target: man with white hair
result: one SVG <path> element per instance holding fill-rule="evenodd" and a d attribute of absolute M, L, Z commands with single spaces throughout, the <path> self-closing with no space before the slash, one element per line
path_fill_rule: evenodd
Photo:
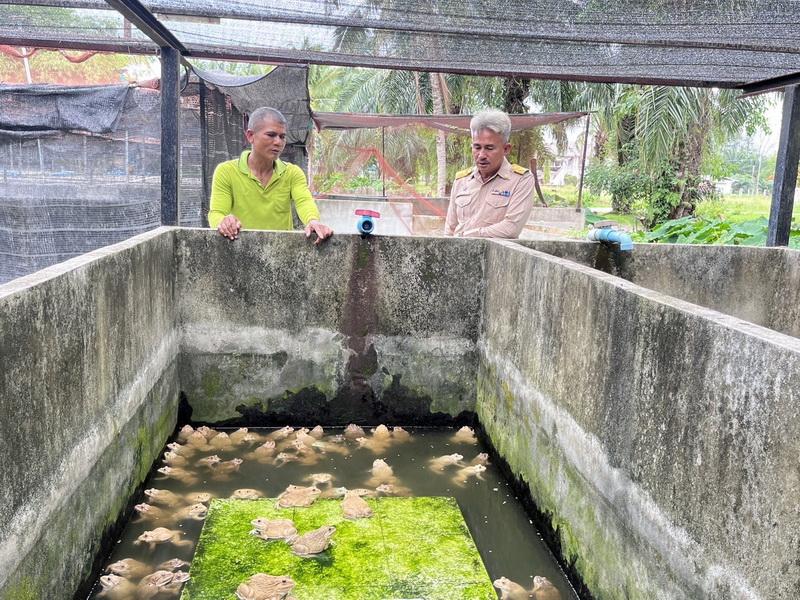
<path fill-rule="evenodd" d="M 476 166 L 456 172 L 443 234 L 448 236 L 477 237 L 518 238 L 533 208 L 532 197 L 535 179 L 528 169 L 508 162 L 506 158 L 512 148 L 509 142 L 512 122 L 506 113 L 498 110 L 485 110 L 475 115 L 470 122 L 472 141 L 472 154 Z"/>
<path fill-rule="evenodd" d="M 309 190 L 305 175 L 298 166 L 278 159 L 286 144 L 286 118 L 278 110 L 268 107 L 257 108 L 250 116 L 245 136 L 252 149 L 246 150 L 236 159 L 220 163 L 214 171 L 208 219 L 210 226 L 217 229 L 221 235 L 231 240 L 237 239 L 241 228 L 251 229 L 291 230 L 293 226 L 290 204 L 294 203 L 298 216 L 305 226 L 306 237 L 316 233 L 315 245 L 334 234 L 332 229 L 320 222 L 320 214 Z"/>

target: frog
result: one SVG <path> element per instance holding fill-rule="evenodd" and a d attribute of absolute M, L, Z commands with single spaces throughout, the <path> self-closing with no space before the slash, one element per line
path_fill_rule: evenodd
<path fill-rule="evenodd" d="M 209 468 L 213 468 L 221 462 L 222 462 L 221 458 L 217 454 L 213 454 L 205 457 L 197 461 L 198 466 L 204 466 Z"/>
<path fill-rule="evenodd" d="M 445 455 L 433 458 L 429 460 L 429 468 L 434 471 L 442 471 L 446 468 L 453 465 L 462 466 L 463 455 L 454 452 L 453 454 Z"/>
<path fill-rule="evenodd" d="M 187 465 L 188 461 L 186 457 L 178 453 L 172 451 L 168 451 L 164 453 L 163 462 L 168 465 L 174 467 L 183 467 Z"/>
<path fill-rule="evenodd" d="M 367 518 L 373 516 L 373 511 L 363 498 L 353 490 L 348 490 L 345 494 L 344 498 L 342 501 L 342 507 L 344 518 L 349 519 Z"/>
<path fill-rule="evenodd" d="M 187 445 L 183 445 L 177 442 L 172 442 L 167 445 L 168 450 L 174 453 L 188 458 L 190 455 L 194 454 L 195 450 Z"/>
<path fill-rule="evenodd" d="M 207 440 L 211 440 L 220 433 L 215 430 L 206 426 L 201 426 L 196 429 L 196 431 L 202 434 Z"/>
<path fill-rule="evenodd" d="M 398 426 L 392 427 L 392 438 L 398 442 L 402 443 L 407 442 L 411 440 L 411 434 L 403 428 Z"/>
<path fill-rule="evenodd" d="M 260 517 L 250 521 L 254 528 L 250 534 L 265 540 L 280 539 L 285 539 L 293 536 L 297 534 L 297 530 L 293 522 L 288 519 L 268 519 L 264 517 Z"/>
<path fill-rule="evenodd" d="M 124 558 L 108 565 L 104 571 L 131 580 L 136 580 L 140 579 L 151 572 L 151 568 L 147 565 L 139 561 L 132 558 Z"/>
<path fill-rule="evenodd" d="M 333 475 L 329 473 L 313 473 L 303 479 L 306 481 L 311 481 L 314 486 L 321 485 L 331 486 L 333 479 Z"/>
<path fill-rule="evenodd" d="M 164 466 L 156 470 L 167 478 L 176 480 L 190 486 L 196 484 L 198 480 L 196 475 L 179 467 Z"/>
<path fill-rule="evenodd" d="M 323 439 L 324 435 L 324 430 L 322 426 L 318 425 L 309 431 L 309 435 L 313 437 L 317 440 Z"/>
<path fill-rule="evenodd" d="M 185 443 L 188 439 L 191 434 L 195 432 L 195 429 L 190 425 L 186 424 L 179 430 L 177 438 L 179 442 Z"/>
<path fill-rule="evenodd" d="M 291 545 L 292 551 L 295 555 L 303 557 L 321 553 L 328 548 L 331 542 L 331 538 L 337 529 L 333 526 L 324 526 L 300 536 L 296 535 L 285 540 Z"/>
<path fill-rule="evenodd" d="M 487 465 L 489 462 L 489 457 L 488 453 L 483 452 L 478 454 L 471 460 L 470 465 Z"/>
<path fill-rule="evenodd" d="M 172 507 L 181 503 L 180 497 L 168 490 L 163 490 L 155 488 L 145 489 L 144 495 L 148 497 L 149 503 L 163 506 Z"/>
<path fill-rule="evenodd" d="M 376 438 L 372 437 L 368 438 L 363 436 L 355 439 L 356 442 L 360 448 L 365 448 L 373 452 L 373 454 L 381 454 L 390 446 L 391 440 L 390 438 Z"/>
<path fill-rule="evenodd" d="M 367 485 L 371 487 L 375 487 L 384 483 L 394 483 L 396 480 L 393 473 L 393 469 L 382 459 L 377 459 L 373 461 L 373 465 L 371 471 L 372 477 L 368 480 Z"/>
<path fill-rule="evenodd" d="M 559 591 L 556 587 L 547 577 L 541 576 L 535 576 L 533 580 L 533 586 L 531 590 L 531 595 L 534 600 L 561 600 L 562 597 Z"/>
<path fill-rule="evenodd" d="M 227 433 L 221 432 L 209 440 L 209 445 L 213 448 L 221 450 L 227 450 L 233 447 L 233 443 Z"/>
<path fill-rule="evenodd" d="M 275 576 L 262 573 L 257 573 L 249 578 L 238 586 L 235 593 L 238 600 L 293 600 L 289 595 L 296 584 L 292 579 L 287 576 Z"/>
<path fill-rule="evenodd" d="M 159 564 L 156 568 L 156 570 L 176 571 L 184 568 L 189 566 L 189 563 L 181 559 L 177 558 L 173 558 L 163 562 Z"/>
<path fill-rule="evenodd" d="M 167 513 L 156 506 L 146 503 L 139 503 L 134 506 L 134 510 L 138 515 L 138 521 L 158 521 L 167 517 Z"/>
<path fill-rule="evenodd" d="M 98 595 L 98 597 L 108 598 L 112 600 L 126 600 L 135 597 L 136 585 L 127 579 L 118 575 L 113 574 L 109 574 L 100 577 L 100 582 L 102 590 Z"/>
<path fill-rule="evenodd" d="M 230 498 L 237 499 L 247 499 L 249 500 L 262 498 L 263 494 L 255 489 L 247 488 L 243 488 L 235 490 L 232 494 Z"/>
<path fill-rule="evenodd" d="M 365 437 L 366 435 L 363 429 L 359 426 L 351 423 L 352 424 L 348 424 L 344 430 L 343 434 L 346 439 L 354 440 L 360 437 Z"/>
<path fill-rule="evenodd" d="M 310 435 L 307 428 L 300 428 L 295 434 L 295 440 L 301 442 L 306 446 L 311 447 L 318 439 Z"/>
<path fill-rule="evenodd" d="M 458 470 L 452 480 L 454 484 L 460 487 L 463 487 L 470 477 L 474 477 L 480 480 L 483 480 L 481 473 L 486 471 L 486 466 L 479 464 L 464 467 Z"/>
<path fill-rule="evenodd" d="M 347 487 L 330 487 L 322 492 L 320 497 L 325 498 L 342 498 L 347 491 Z"/>
<path fill-rule="evenodd" d="M 528 600 L 530 597 L 529 593 L 525 588 L 513 581 L 505 577 L 501 577 L 493 581 L 493 585 L 500 591 L 500 600 Z"/>
<path fill-rule="evenodd" d="M 159 570 L 141 579 L 137 587 L 137 598 L 141 600 L 150 600 L 154 598 L 162 598 L 164 595 L 177 596 L 183 583 L 189 579 L 189 574 L 182 571 L 173 572 L 165 570 Z"/>
<path fill-rule="evenodd" d="M 277 441 L 286 439 L 294 430 L 291 426 L 285 426 L 270 433 L 267 437 L 270 439 Z"/>
<path fill-rule="evenodd" d="M 390 437 L 391 433 L 387 427 L 383 424 L 379 424 L 377 427 L 372 430 L 372 434 L 373 438 L 384 439 Z"/>
<path fill-rule="evenodd" d="M 212 478 L 218 481 L 224 481 L 229 479 L 231 473 L 238 471 L 239 467 L 244 461 L 239 458 L 230 459 L 232 460 L 220 462 L 213 470 Z"/>
<path fill-rule="evenodd" d="M 271 440 L 267 440 L 262 444 L 257 447 L 253 452 L 254 455 L 258 457 L 265 456 L 271 456 L 275 453 L 276 447 L 275 441 Z"/>
<path fill-rule="evenodd" d="M 473 429 L 467 426 L 463 426 L 450 438 L 452 442 L 456 443 L 460 443 L 477 444 L 477 438 Z"/>
<path fill-rule="evenodd" d="M 235 445 L 238 445 L 244 442 L 245 438 L 249 433 L 249 430 L 246 428 L 240 428 L 233 432 L 229 436 L 230 442 Z"/>
<path fill-rule="evenodd" d="M 175 520 L 193 520 L 202 521 L 207 517 L 208 507 L 202 503 L 196 503 L 178 510 L 175 514 Z"/>
<path fill-rule="evenodd" d="M 133 544 L 147 544 L 150 550 L 154 550 L 157 545 L 170 543 L 176 546 L 193 546 L 192 540 L 181 540 L 181 536 L 183 532 L 176 530 L 172 530 L 162 527 L 157 527 L 155 529 L 143 532 Z"/>
<path fill-rule="evenodd" d="M 279 495 L 277 499 L 277 506 L 281 508 L 300 507 L 308 507 L 320 496 L 321 490 L 315 486 L 305 487 L 301 486 L 289 485 L 284 492 Z"/>
<path fill-rule="evenodd" d="M 193 492 L 185 495 L 185 500 L 190 504 L 202 503 L 207 505 L 211 500 L 213 496 L 207 492 Z"/>
<path fill-rule="evenodd" d="M 203 434 L 198 431 L 194 431 L 194 432 L 190 434 L 186 441 L 187 445 L 196 450 L 200 450 L 204 449 L 208 447 L 208 440 Z"/>

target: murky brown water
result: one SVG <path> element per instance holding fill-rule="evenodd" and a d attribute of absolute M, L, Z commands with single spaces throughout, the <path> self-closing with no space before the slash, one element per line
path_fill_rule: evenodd
<path fill-rule="evenodd" d="M 186 495 L 197 492 L 208 492 L 214 497 L 230 497 L 236 489 L 253 488 L 266 497 L 276 497 L 290 484 L 311 486 L 310 474 L 325 473 L 332 475 L 331 487 L 368 488 L 373 460 L 383 458 L 394 470 L 396 495 L 435 496 L 454 496 L 457 500 L 492 580 L 504 576 L 530 589 L 534 575 L 546 576 L 558 587 L 564 600 L 577 598 L 566 578 L 497 468 L 490 463 L 478 477 L 471 476 L 465 481 L 458 474 L 461 467 L 470 465 L 478 454 L 486 451 L 479 444 L 454 440 L 455 429 L 407 428 L 411 439 L 402 443 L 390 438 L 388 444 L 373 443 L 374 448 L 360 446 L 355 440 L 331 441 L 331 436 L 343 434 L 341 428 L 325 429 L 322 442 L 329 445 L 325 453 L 315 448 L 306 454 L 305 465 L 296 460 L 296 449 L 290 445 L 296 434 L 278 442 L 273 456 L 257 458 L 252 453 L 275 430 L 251 429 L 259 441 L 245 441 L 225 447 L 208 447 L 188 453 L 185 464 L 172 464 L 188 475 L 187 481 L 157 472 L 163 463 L 156 464 L 145 487 L 173 492 L 179 499 L 175 506 L 158 505 L 143 497 L 135 500 L 154 505 L 164 513 L 158 521 L 141 520 L 137 515 L 129 522 L 104 566 L 129 557 L 144 563 L 151 572 L 163 561 L 176 558 L 190 562 L 203 522 L 181 517 L 180 511 L 190 504 Z M 141 533 L 161 527 L 181 532 L 180 539 L 192 542 L 181 546 L 165 543 L 150 545 L 136 542 Z M 138 599 L 135 587 L 125 591 L 119 586 L 100 595 L 102 589 L 99 581 L 88 598 Z M 463 466 L 446 466 L 441 470 L 431 468 L 430 459 L 455 453 L 461 454 Z M 216 454 L 223 462 L 241 457 L 242 464 L 211 468 L 198 461 Z M 286 453 L 287 463 L 276 458 L 280 452 Z M 216 429 L 229 434 L 236 430 Z M 318 484 L 323 491 L 330 486 Z"/>

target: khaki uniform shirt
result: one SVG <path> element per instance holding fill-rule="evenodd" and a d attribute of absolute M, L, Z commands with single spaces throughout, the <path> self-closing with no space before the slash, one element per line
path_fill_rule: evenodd
<path fill-rule="evenodd" d="M 483 181 L 476 167 L 458 172 L 452 188 L 444 230 L 444 234 L 449 236 L 515 238 L 519 236 L 533 208 L 532 196 L 534 187 L 534 178 L 528 169 L 516 165 L 512 165 L 504 158 L 501 166 L 497 173 L 487 181 Z"/>

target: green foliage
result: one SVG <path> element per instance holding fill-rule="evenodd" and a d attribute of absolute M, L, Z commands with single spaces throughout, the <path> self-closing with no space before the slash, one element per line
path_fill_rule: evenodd
<path fill-rule="evenodd" d="M 592 193 L 599 194 L 605 192 L 611 195 L 614 212 L 629 213 L 635 204 L 639 205 L 645 203 L 651 192 L 652 182 L 651 178 L 640 172 L 636 164 L 628 163 L 622 166 L 602 162 L 592 164 L 586 169 L 585 180 L 585 185 Z"/>
<path fill-rule="evenodd" d="M 637 236 L 642 241 L 657 243 L 710 244 L 721 244 L 755 246 L 764 246 L 767 238 L 768 219 L 762 218 L 736 223 L 716 218 L 699 218 L 690 216 L 679 219 L 667 221 L 651 231 Z M 800 248 L 800 226 L 794 225 L 790 234 L 790 247 Z"/>
<path fill-rule="evenodd" d="M 434 600 L 475 600 L 495 597 L 491 582 L 454 498 L 433 497 L 366 499 L 375 512 L 371 518 L 350 521 L 343 518 L 340 500 L 318 500 L 310 508 L 278 509 L 274 500 L 213 500 L 190 571 L 191 577 L 182 595 L 183 600 L 235 600 L 234 593 L 239 583 L 258 572 L 289 576 L 297 583 L 291 595 L 299 600 L 358 600 L 425 597 Z M 316 556 L 303 558 L 294 555 L 282 539 L 266 542 L 249 534 L 252 518 L 292 518 L 300 535 L 324 525 L 336 526 L 331 548 Z"/>

